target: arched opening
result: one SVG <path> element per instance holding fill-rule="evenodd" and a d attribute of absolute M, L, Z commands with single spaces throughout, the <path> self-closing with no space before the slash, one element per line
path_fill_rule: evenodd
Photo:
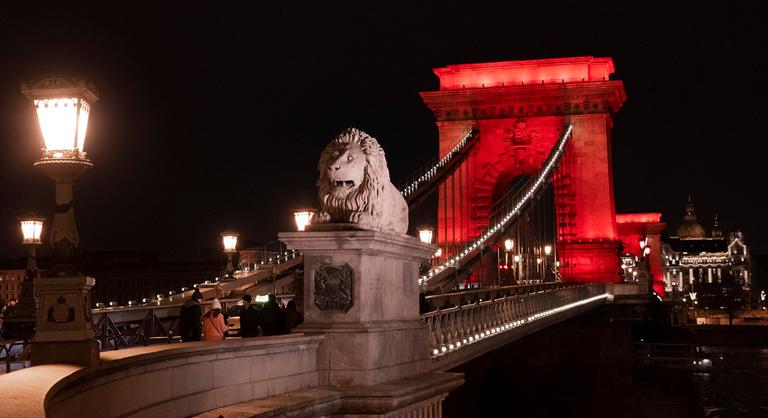
<path fill-rule="evenodd" d="M 464 285 L 481 286 L 506 286 L 518 284 L 550 282 L 558 279 L 557 260 L 555 195 L 552 185 L 548 182 L 523 209 L 521 214 L 512 220 L 503 233 L 502 238 L 472 267 L 473 275 Z M 534 175 L 513 168 L 500 174 L 490 190 L 490 215 L 499 210 L 507 210 L 504 201 L 519 195 L 535 180 Z"/>

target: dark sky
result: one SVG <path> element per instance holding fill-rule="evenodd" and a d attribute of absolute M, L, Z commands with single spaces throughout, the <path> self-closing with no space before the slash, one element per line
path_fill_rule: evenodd
<path fill-rule="evenodd" d="M 181 2 L 177 5 L 142 6 L 137 2 L 0 2 L 0 258 L 21 255 L 16 215 L 31 210 L 52 214 L 53 183 L 32 167 L 42 145 L 31 104 L 20 92 L 19 81 L 50 72 L 90 78 L 98 85 L 101 100 L 94 105 L 86 148 L 96 167 L 76 183 L 76 210 L 83 249 L 152 249 L 167 257 L 193 259 L 204 247 L 216 247 L 220 230 L 235 228 L 248 240 L 273 241 L 278 231 L 293 229 L 290 208 L 315 203 L 316 159 L 329 138 L 347 126 L 356 126 L 377 137 L 386 151 L 395 184 L 437 153 L 437 133 L 432 116 L 417 93 L 439 88 L 431 69 L 451 64 L 588 55 L 614 57 L 617 79 L 623 80 L 629 99 L 614 121 L 613 158 L 617 212 L 660 211 L 672 226 L 679 223 L 688 192 L 693 194 L 701 221 L 706 227 L 717 210 L 724 228 L 742 227 L 755 252 L 768 252 L 764 208 L 758 203 L 765 171 L 764 118 L 768 108 L 764 6 L 669 2 L 628 7 L 622 1 L 586 9 L 595 2 L 509 2 L 417 3 L 398 8 L 391 2 L 246 2 Z M 429 212 L 420 209 L 412 223 L 429 221 Z M 287 4 L 239 9 L 240 4 L 283 3 Z"/>

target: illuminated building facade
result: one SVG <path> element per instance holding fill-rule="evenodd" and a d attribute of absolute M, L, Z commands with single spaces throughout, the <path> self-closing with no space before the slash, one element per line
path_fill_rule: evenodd
<path fill-rule="evenodd" d="M 19 300 L 21 287 L 26 275 L 25 269 L 21 268 L 14 269 L 0 269 L 0 304 L 7 304 L 12 299 Z"/>
<path fill-rule="evenodd" d="M 748 307 L 751 284 L 751 258 L 743 233 L 738 229 L 726 235 L 721 230 L 716 215 L 710 234 L 698 223 L 693 202 L 689 197 L 683 222 L 677 230 L 676 236 L 670 237 L 663 247 L 664 275 L 665 289 L 675 297 L 689 297 L 695 292 L 699 307 L 710 308 L 726 307 L 730 303 Z"/>

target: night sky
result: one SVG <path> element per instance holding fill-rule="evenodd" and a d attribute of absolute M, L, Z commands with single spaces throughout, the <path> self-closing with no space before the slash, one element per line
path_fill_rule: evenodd
<path fill-rule="evenodd" d="M 275 241 L 277 231 L 293 230 L 291 208 L 316 204 L 317 156 L 332 136 L 348 126 L 357 126 L 377 138 L 386 151 L 393 181 L 397 184 L 437 153 L 437 132 L 432 115 L 417 93 L 439 88 L 431 69 L 451 64 L 590 55 L 613 57 L 617 79 L 623 80 L 629 99 L 616 117 L 613 138 L 614 180 L 617 212 L 661 211 L 665 221 L 676 228 L 682 217 L 687 194 L 693 195 L 701 224 L 708 228 L 716 210 L 726 231 L 740 226 L 755 253 L 768 253 L 768 235 L 763 206 L 757 203 L 765 188 L 765 116 L 768 109 L 768 80 L 764 6 L 694 3 L 687 6 L 669 2 L 628 7 L 622 1 L 585 10 L 586 1 L 561 6 L 553 2 L 508 2 L 418 3 L 396 8 L 392 2 L 321 2 L 243 9 L 238 4 L 262 2 L 180 2 L 177 6 L 128 2 L 56 2 L 57 6 L 28 1 L 0 3 L 0 259 L 22 255 L 16 215 L 29 211 L 53 213 L 53 182 L 32 167 L 43 146 L 32 105 L 20 92 L 19 81 L 55 73 L 93 79 L 101 97 L 93 108 L 85 150 L 96 166 L 76 183 L 76 212 L 84 250 L 157 250 L 167 259 L 196 259 L 203 249 L 219 246 L 219 231 L 235 228 L 246 241 Z M 434 215 L 424 208 L 412 213 L 412 223 L 426 223 Z"/>

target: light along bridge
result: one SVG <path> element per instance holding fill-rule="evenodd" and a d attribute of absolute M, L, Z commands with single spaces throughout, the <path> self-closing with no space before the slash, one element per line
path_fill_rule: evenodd
<path fill-rule="evenodd" d="M 293 249 L 271 266 L 237 275 L 234 280 L 201 289 L 205 299 L 243 293 L 263 294 L 286 286 L 303 270 L 303 298 L 307 323 L 291 335 L 206 343 L 160 344 L 101 352 L 102 364 L 88 368 L 60 365 L 38 366 L 0 378 L 0 388 L 11 397 L 7 406 L 25 416 L 148 416 L 227 415 L 232 413 L 314 415 L 440 416 L 442 400 L 463 381 L 460 375 L 444 372 L 538 330 L 595 308 L 626 292 L 644 298 L 643 283 L 620 284 L 619 251 L 637 252 L 619 234 L 614 205 L 609 142 L 613 116 L 626 99 L 621 81 L 609 80 L 614 66 L 609 58 L 580 57 L 576 58 L 451 66 L 436 70 L 441 90 L 422 94 L 437 119 L 440 135 L 440 157 L 418 172 L 401 190 L 412 208 L 438 192 L 437 244 L 442 253 L 419 266 L 419 261 L 431 256 L 435 249 L 402 237 L 370 232 L 316 233 L 314 238 L 296 232 L 280 236 Z M 169 337 L 180 306 L 193 292 L 188 291 L 141 306 L 99 309 L 92 311 L 96 334 L 104 348 L 143 344 L 156 337 Z M 356 268 L 355 301 L 349 313 L 327 314 L 314 307 L 312 278 L 325 250 L 352 263 L 384 262 L 382 271 Z M 416 297 L 419 291 L 426 294 L 427 311 L 419 315 Z M 383 271 L 400 271 L 404 277 L 386 277 L 387 285 L 377 284 Z M 651 271 L 652 286 L 657 287 L 657 272 Z M 658 242 L 650 255 L 660 257 Z M 354 247 L 334 247 L 339 240 Z"/>

